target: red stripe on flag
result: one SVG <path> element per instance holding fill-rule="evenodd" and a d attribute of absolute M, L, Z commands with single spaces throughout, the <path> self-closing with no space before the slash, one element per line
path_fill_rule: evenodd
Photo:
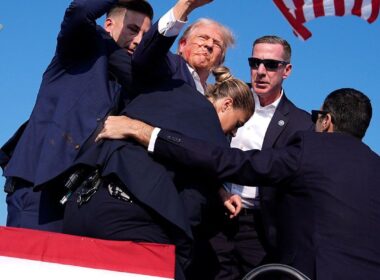
<path fill-rule="evenodd" d="M 306 21 L 303 10 L 304 2 L 304 0 L 295 0 L 293 1 L 296 8 L 295 10 L 296 20 L 301 23 L 307 22 Z"/>
<path fill-rule="evenodd" d="M 293 0 L 293 5 L 288 4 L 290 1 L 280 0 L 273 0 L 276 6 L 277 6 L 293 28 L 294 32 L 305 40 L 311 37 L 311 32 L 303 25 L 306 21 L 305 14 L 310 14 L 309 20 L 313 19 L 310 9 L 313 9 L 315 18 L 319 17 L 326 16 L 326 8 L 324 4 L 329 5 L 334 4 L 335 16 L 344 16 L 350 14 L 358 16 L 365 19 L 370 23 L 374 22 L 379 17 L 380 11 L 380 0 L 365 1 L 365 5 L 363 0 L 314 0 L 306 6 L 304 8 L 305 0 Z M 352 4 L 352 10 L 345 12 L 346 4 L 351 7 Z M 365 17 L 362 12 L 363 4 L 365 7 Z"/>
<path fill-rule="evenodd" d="M 312 36 L 311 32 L 308 29 L 304 27 L 302 23 L 297 20 L 290 12 L 290 11 L 286 5 L 283 1 L 284 0 L 273 0 L 275 4 L 279 9 L 290 24 L 295 32 L 305 40 Z"/>
<path fill-rule="evenodd" d="M 379 14 L 380 8 L 380 0 L 372 0 L 372 11 L 371 16 L 366 20 L 370 23 L 374 22 L 377 18 Z"/>
<path fill-rule="evenodd" d="M 363 2 L 363 0 L 355 0 L 355 2 L 351 12 L 352 14 L 357 16 L 361 17 L 362 13 L 361 14 L 361 9 Z"/>
<path fill-rule="evenodd" d="M 345 5 L 344 0 L 334 0 L 335 11 L 335 15 L 339 16 L 343 16 L 345 13 Z"/>
<path fill-rule="evenodd" d="M 324 9 L 323 0 L 313 0 L 313 4 L 314 12 L 316 18 L 319 17 L 324 16 L 325 14 Z"/>
<path fill-rule="evenodd" d="M 138 243 L 127 241 L 112 241 L 48 232 L 26 229 L 6 227 L 0 227 L 0 256 L 4 256 L 49 262 L 54 263 L 125 272 L 170 278 L 174 279 L 175 249 L 173 245 L 147 243 Z"/>

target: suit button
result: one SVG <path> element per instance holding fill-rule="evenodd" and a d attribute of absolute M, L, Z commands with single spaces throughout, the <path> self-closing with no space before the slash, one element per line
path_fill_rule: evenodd
<path fill-rule="evenodd" d="M 173 142 L 180 143 L 181 141 L 181 139 L 173 136 L 168 135 L 170 136 L 166 137 L 171 141 Z"/>
<path fill-rule="evenodd" d="M 75 149 L 78 150 L 79 150 L 80 146 L 78 143 L 76 146 L 75 144 Z"/>

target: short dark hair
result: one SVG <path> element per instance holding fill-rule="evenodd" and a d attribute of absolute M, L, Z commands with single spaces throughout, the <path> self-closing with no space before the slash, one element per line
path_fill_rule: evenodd
<path fill-rule="evenodd" d="M 141 13 L 147 16 L 152 20 L 154 15 L 153 9 L 152 7 L 147 1 L 143 0 L 122 0 L 124 1 L 119 1 L 118 3 L 111 7 L 111 8 L 107 14 L 107 18 L 108 17 L 113 14 L 118 12 L 118 10 L 125 9 L 130 10 Z"/>
<path fill-rule="evenodd" d="M 363 138 L 370 123 L 372 115 L 372 107 L 369 98 L 361 92 L 352 88 L 341 88 L 330 93 L 326 98 L 321 109 L 330 113 L 331 115 L 334 126 L 334 131 L 346 132 L 360 139 Z"/>
<path fill-rule="evenodd" d="M 268 44 L 277 44 L 282 45 L 284 51 L 284 55 L 283 60 L 290 63 L 291 59 L 291 47 L 289 43 L 284 39 L 280 37 L 273 35 L 266 35 L 256 39 L 253 44 L 253 49 L 255 46 L 255 45 L 263 43 Z"/>

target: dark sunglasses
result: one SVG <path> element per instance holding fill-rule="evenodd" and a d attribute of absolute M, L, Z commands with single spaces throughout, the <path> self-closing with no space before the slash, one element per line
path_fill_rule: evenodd
<path fill-rule="evenodd" d="M 288 62 L 271 59 L 261 59 L 253 57 L 249 57 L 248 59 L 249 65 L 252 69 L 258 69 L 261 63 L 262 64 L 263 64 L 267 71 L 276 71 L 279 67 L 281 65 L 285 65 L 289 64 Z"/>
<path fill-rule="evenodd" d="M 317 110 L 312 110 L 311 113 L 311 119 L 314 124 L 316 123 L 319 117 L 319 115 L 325 116 L 330 112 Z"/>

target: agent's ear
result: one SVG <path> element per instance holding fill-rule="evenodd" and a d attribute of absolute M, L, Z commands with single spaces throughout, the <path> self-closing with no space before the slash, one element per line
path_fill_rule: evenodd
<path fill-rule="evenodd" d="M 106 18 L 105 22 L 104 23 L 104 28 L 108 33 L 112 34 L 112 30 L 113 30 L 114 23 L 113 19 L 109 18 Z"/>
<path fill-rule="evenodd" d="M 284 71 L 282 76 L 284 80 L 285 79 L 291 74 L 292 68 L 292 64 L 288 63 L 290 64 L 288 64 L 284 66 Z"/>
<path fill-rule="evenodd" d="M 323 118 L 321 121 L 321 125 L 323 133 L 324 132 L 334 132 L 334 125 L 332 121 L 332 118 L 330 113 L 327 113 Z"/>

